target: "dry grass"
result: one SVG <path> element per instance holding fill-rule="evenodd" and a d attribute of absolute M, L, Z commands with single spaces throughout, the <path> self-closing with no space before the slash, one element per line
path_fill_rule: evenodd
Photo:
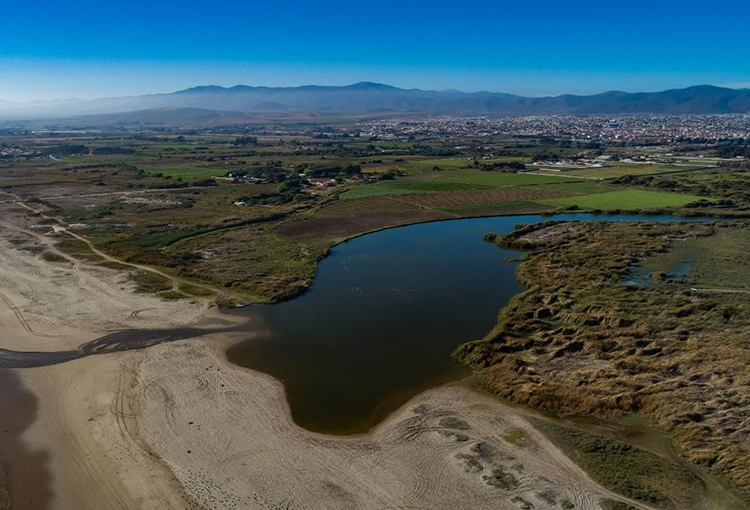
<path fill-rule="evenodd" d="M 499 244 L 527 243 L 538 248 L 527 255 L 519 268 L 519 280 L 530 290 L 514 298 L 502 314 L 499 325 L 483 341 L 467 344 L 457 350 L 456 357 L 483 369 L 484 380 L 491 390 L 516 402 L 561 415 L 581 413 L 609 417 L 639 412 L 675 438 L 687 458 L 719 475 L 750 503 L 750 420 L 746 419 L 750 401 L 749 347 L 750 327 L 750 304 L 745 300 L 727 304 L 706 294 L 690 292 L 690 286 L 674 283 L 639 287 L 622 285 L 633 265 L 646 256 L 656 256 L 687 240 L 723 236 L 732 231 L 748 237 L 750 228 L 742 224 L 703 224 L 609 223 L 571 224 L 551 222 L 520 229 L 510 235 L 497 238 Z"/>

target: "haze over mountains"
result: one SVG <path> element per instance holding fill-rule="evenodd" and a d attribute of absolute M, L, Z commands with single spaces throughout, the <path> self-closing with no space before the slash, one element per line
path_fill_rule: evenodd
<path fill-rule="evenodd" d="M 416 113 L 433 115 L 450 114 L 473 115 L 539 115 L 562 114 L 584 115 L 603 114 L 711 114 L 750 113 L 750 90 L 725 88 L 707 85 L 649 93 L 629 93 L 616 91 L 586 96 L 568 94 L 552 97 L 526 97 L 504 93 L 445 91 L 406 89 L 370 82 L 363 82 L 347 86 L 258 87 L 240 85 L 228 88 L 217 86 L 200 86 L 172 93 L 84 100 L 77 99 L 15 103 L 0 100 L 0 119 L 48 119 L 106 114 L 111 122 L 117 122 L 117 114 L 128 113 L 121 122 L 134 121 L 143 116 L 142 122 L 172 117 L 202 120 L 212 117 L 240 119 L 253 114 L 282 114 L 303 113 L 323 115 L 342 114 L 374 115 Z"/>

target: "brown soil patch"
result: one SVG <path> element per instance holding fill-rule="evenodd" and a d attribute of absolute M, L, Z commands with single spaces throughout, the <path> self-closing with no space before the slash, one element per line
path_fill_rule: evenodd
<path fill-rule="evenodd" d="M 392 200 L 404 202 L 420 206 L 437 208 L 503 202 L 555 198 L 571 195 L 562 191 L 532 186 L 524 186 L 522 187 L 508 187 L 485 190 L 475 190 L 446 193 L 430 193 L 394 196 Z"/>
<path fill-rule="evenodd" d="M 299 239 L 342 239 L 363 233 L 393 226 L 452 218 L 450 214 L 395 201 L 390 199 L 379 198 L 375 199 L 367 199 L 342 201 L 330 205 L 319 211 L 315 216 L 290 222 L 280 227 L 279 231 L 282 235 Z"/>
<path fill-rule="evenodd" d="M 321 238 L 326 239 L 342 239 L 363 233 L 393 226 L 452 218 L 457 216 L 436 209 L 449 207 L 530 200 L 568 196 L 568 192 L 527 186 L 481 190 L 476 190 L 446 193 L 426 193 L 381 197 L 371 197 L 347 200 L 339 200 L 325 206 L 310 217 L 289 222 L 278 229 L 281 234 L 290 237 L 301 239 Z"/>

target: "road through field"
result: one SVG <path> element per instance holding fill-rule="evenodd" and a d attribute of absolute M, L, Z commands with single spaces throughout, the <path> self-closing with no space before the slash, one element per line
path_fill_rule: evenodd
<path fill-rule="evenodd" d="M 92 253 L 100 257 L 105 261 L 129 267 L 134 269 L 148 272 L 164 278 L 172 283 L 172 291 L 189 296 L 179 289 L 179 285 L 187 285 L 200 288 L 209 291 L 219 298 L 230 298 L 235 300 L 239 303 L 248 304 L 253 301 L 247 296 L 239 294 L 220 288 L 171 275 L 155 268 L 141 264 L 128 262 L 110 255 L 96 248 L 90 240 L 62 226 L 64 222 L 59 218 L 45 214 L 42 209 L 35 209 L 23 201 L 17 194 L 4 193 L 15 198 L 11 203 L 27 210 L 45 219 L 53 220 L 57 223 L 51 227 L 55 232 L 67 235 L 79 241 L 83 242 Z M 51 241 L 46 241 L 37 233 L 30 229 L 24 228 L 21 229 L 43 240 L 50 250 L 76 264 L 80 261 L 56 249 Z M 1 221 L 8 227 L 17 229 L 22 227 Z M 199 301 L 201 297 L 188 296 Z"/>

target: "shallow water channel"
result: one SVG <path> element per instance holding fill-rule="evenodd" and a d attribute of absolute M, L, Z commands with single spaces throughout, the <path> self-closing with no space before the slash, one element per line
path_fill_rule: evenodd
<path fill-rule="evenodd" d="M 254 305 L 237 312 L 250 318 L 250 326 L 257 335 L 229 349 L 228 358 L 233 363 L 270 374 L 283 382 L 294 421 L 306 429 L 325 433 L 348 434 L 367 431 L 418 392 L 467 376 L 467 368 L 451 362 L 451 352 L 460 344 L 482 338 L 495 326 L 499 313 L 509 299 L 523 290 L 516 278 L 517 263 L 505 259 L 520 257 L 520 252 L 504 250 L 483 240 L 485 233 L 508 233 L 519 223 L 527 224 L 551 220 L 678 221 L 682 219 L 665 216 L 600 216 L 577 214 L 547 218 L 539 216 L 514 216 L 452 220 L 400 227 L 362 236 L 337 245 L 320 264 L 311 289 L 295 299 L 275 305 Z"/>

